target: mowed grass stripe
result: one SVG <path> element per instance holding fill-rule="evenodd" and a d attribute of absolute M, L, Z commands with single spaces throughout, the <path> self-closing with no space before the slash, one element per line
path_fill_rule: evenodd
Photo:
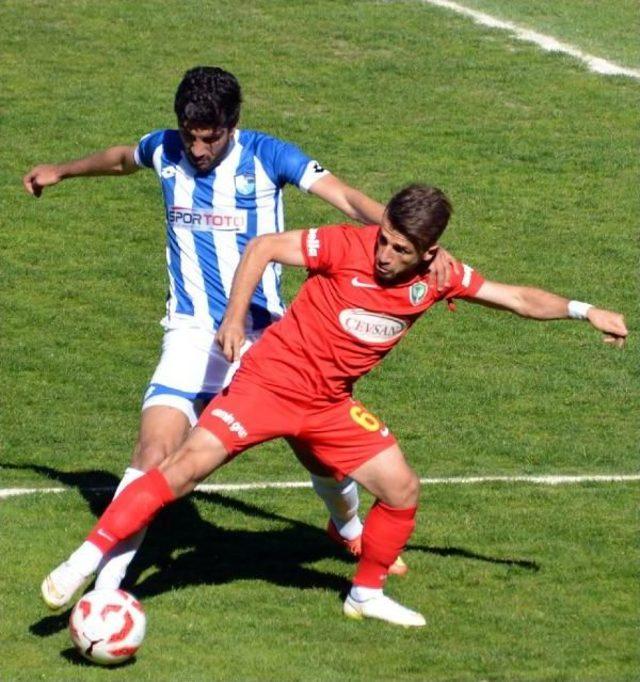
<path fill-rule="evenodd" d="M 546 51 L 563 53 L 585 63 L 589 70 L 603 75 L 624 76 L 640 80 L 640 70 L 619 65 L 605 58 L 586 53 L 574 45 L 561 41 L 549 35 L 532 30 L 509 21 L 504 20 L 487 13 L 478 11 L 459 3 L 448 0 L 421 0 L 424 4 L 429 4 L 446 9 L 471 18 L 478 24 L 507 31 L 513 34 L 520 40 L 533 43 Z"/>
<path fill-rule="evenodd" d="M 533 3 L 528 0 L 458 0 L 459 3 L 469 8 L 495 16 L 555 37 L 560 40 L 580 47 L 583 51 L 602 56 L 630 68 L 640 69 L 640 53 L 637 48 L 637 36 L 640 30 L 640 14 L 635 0 L 617 0 L 611 3 L 589 3 L 582 0 L 564 0 L 560 3 L 549 0 L 543 0 Z"/>
<path fill-rule="evenodd" d="M 566 485 L 582 483 L 607 483 L 640 481 L 640 474 L 595 474 L 591 475 L 547 475 L 485 476 L 420 478 L 421 485 L 463 485 L 487 483 L 527 483 L 539 485 Z M 200 492 L 227 492 L 261 490 L 294 489 L 312 488 L 310 481 L 272 481 L 229 484 L 201 484 L 195 488 Z M 69 492 L 75 488 L 61 487 L 50 487 L 46 488 L 10 488 L 0 489 L 0 499 L 11 497 L 38 493 L 44 494 Z M 77 489 L 84 492 L 105 492 L 116 489 L 112 486 L 99 486 L 97 487 L 82 487 Z"/>

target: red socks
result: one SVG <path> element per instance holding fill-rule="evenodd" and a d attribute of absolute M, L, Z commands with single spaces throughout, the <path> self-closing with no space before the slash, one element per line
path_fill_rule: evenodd
<path fill-rule="evenodd" d="M 176 499 L 163 474 L 158 469 L 154 469 L 130 484 L 113 500 L 86 539 L 106 554 L 121 541 L 148 525 L 162 507 Z M 371 509 L 365 521 L 362 539 L 362 554 L 353 581 L 354 585 L 380 589 L 386 579 L 389 568 L 401 553 L 414 529 L 417 507 L 402 509 L 393 508 L 377 500 Z"/>
<path fill-rule="evenodd" d="M 378 500 L 371 509 L 365 520 L 362 541 L 362 554 L 353 581 L 354 585 L 373 588 L 382 588 L 389 568 L 401 553 L 414 529 L 417 507 L 405 509 L 399 509 L 391 507 Z"/>
<path fill-rule="evenodd" d="M 86 539 L 99 548 L 105 554 L 112 549 L 122 540 L 148 525 L 162 507 L 174 500 L 175 496 L 162 473 L 157 469 L 153 469 L 145 475 L 132 482 L 112 501 Z"/>

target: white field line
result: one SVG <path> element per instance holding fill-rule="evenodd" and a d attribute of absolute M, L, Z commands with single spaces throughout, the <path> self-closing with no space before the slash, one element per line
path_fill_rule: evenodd
<path fill-rule="evenodd" d="M 560 41 L 550 36 L 531 30 L 508 21 L 503 20 L 488 14 L 474 10 L 456 2 L 448 0 L 421 0 L 423 3 L 441 7 L 471 18 L 478 24 L 508 31 L 521 40 L 534 43 L 546 51 L 565 53 L 585 63 L 591 71 L 606 75 L 620 75 L 640 79 L 640 70 L 624 67 L 608 60 L 588 54 L 574 46 Z"/>
<path fill-rule="evenodd" d="M 488 483 L 525 483 L 550 486 L 593 482 L 600 483 L 633 482 L 640 481 L 640 474 L 595 474 L 591 475 L 527 475 L 424 478 L 420 479 L 422 485 L 464 485 Z M 200 484 L 195 490 L 203 492 L 226 492 L 274 489 L 294 489 L 311 488 L 311 481 L 299 481 L 275 482 L 257 482 L 230 484 Z M 0 489 L 0 499 L 16 496 L 34 494 L 55 494 L 77 490 L 72 487 L 49 487 L 47 488 L 8 488 Z M 111 487 L 87 487 L 80 489 L 87 492 L 107 492 L 115 489 Z"/>

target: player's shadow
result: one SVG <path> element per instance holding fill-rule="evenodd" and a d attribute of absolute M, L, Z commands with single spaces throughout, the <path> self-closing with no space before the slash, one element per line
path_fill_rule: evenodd
<path fill-rule="evenodd" d="M 146 598 L 181 587 L 206 584 L 222 584 L 238 580 L 263 580 L 279 586 L 307 589 L 322 588 L 344 595 L 350 584 L 343 576 L 314 569 L 308 565 L 329 557 L 350 561 L 345 552 L 332 544 L 322 529 L 276 513 L 266 511 L 255 505 L 218 493 L 196 492 L 160 512 L 151 525 L 141 549 L 129 569 L 123 587 L 130 590 L 139 598 Z M 2 464 L 5 468 L 27 469 L 79 490 L 96 517 L 102 513 L 110 501 L 119 479 L 106 471 L 62 472 L 47 466 Z M 195 503 L 196 499 L 200 503 L 237 512 L 246 516 L 270 522 L 277 526 L 264 530 L 229 529 L 202 518 Z M 409 545 L 408 549 L 441 556 L 450 556 L 518 567 L 534 571 L 540 570 L 537 563 L 530 561 L 481 555 L 462 548 Z M 69 615 L 68 610 L 63 613 L 44 617 L 29 627 L 32 633 L 43 637 L 65 629 Z M 52 566 L 64 557 L 52 556 Z"/>
<path fill-rule="evenodd" d="M 408 549 L 420 551 L 444 557 L 458 557 L 482 561 L 490 563 L 526 569 L 535 572 L 540 571 L 540 565 L 536 562 L 528 560 L 505 558 L 500 558 L 479 554 L 462 548 L 452 547 L 436 547 L 421 545 L 409 545 Z"/>
<path fill-rule="evenodd" d="M 330 542 L 322 529 L 281 515 L 265 511 L 254 505 L 219 494 L 207 494 L 197 492 L 161 511 L 151 525 L 141 549 L 129 569 L 123 587 L 132 591 L 138 598 L 144 598 L 177 588 L 203 584 L 222 584 L 237 580 L 264 580 L 280 586 L 302 589 L 322 588 L 342 594 L 348 589 L 349 582 L 343 577 L 306 566 L 328 557 L 334 557 L 349 561 L 348 556 Z M 33 465 L 2 465 L 7 468 L 28 469 L 79 490 L 94 516 L 100 516 L 111 499 L 119 479 L 105 471 L 62 472 L 47 466 Z M 201 517 L 195 501 L 233 510 L 248 516 L 275 523 L 278 527 L 259 531 L 227 529 Z M 66 628 L 70 610 L 45 617 L 30 626 L 31 633 L 45 637 Z M 65 557 L 52 556 L 52 566 Z M 157 569 L 139 581 L 141 575 L 153 568 Z"/>

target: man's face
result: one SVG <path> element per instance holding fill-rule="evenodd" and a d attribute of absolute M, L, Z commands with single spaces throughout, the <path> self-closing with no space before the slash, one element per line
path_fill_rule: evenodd
<path fill-rule="evenodd" d="M 179 132 L 189 160 L 194 167 L 200 172 L 206 172 L 215 166 L 224 156 L 235 128 L 216 128 L 218 129 L 192 127 L 180 125 Z"/>
<path fill-rule="evenodd" d="M 405 237 L 393 229 L 385 217 L 382 222 L 377 238 L 374 265 L 375 276 L 383 284 L 390 284 L 412 278 L 421 264 L 432 257 L 435 253 L 437 246 L 433 246 L 424 254 L 417 250 L 415 246 Z"/>

